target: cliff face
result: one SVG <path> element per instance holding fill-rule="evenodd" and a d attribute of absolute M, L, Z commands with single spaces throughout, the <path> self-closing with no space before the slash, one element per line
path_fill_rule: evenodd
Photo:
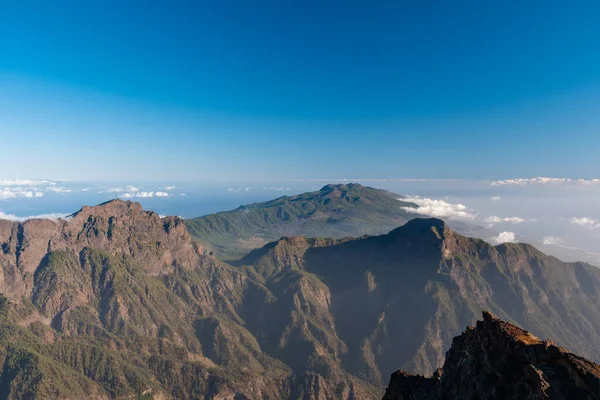
<path fill-rule="evenodd" d="M 98 206 L 85 207 L 65 220 L 54 221 L 41 219 L 20 222 L 0 221 L 0 241 L 2 248 L 0 255 L 0 265 L 4 266 L 0 279 L 0 292 L 28 296 L 33 289 L 34 274 L 49 253 L 60 250 L 70 250 L 78 252 L 85 248 L 92 248 L 116 254 L 126 254 L 135 258 L 143 265 L 146 272 L 155 275 L 172 272 L 176 265 L 197 265 L 202 249 L 197 245 L 192 243 L 182 219 L 175 217 L 160 218 L 157 213 L 144 211 L 139 203 L 114 200 Z"/>
<path fill-rule="evenodd" d="M 311 282 L 300 281 L 300 287 L 286 290 L 267 287 L 256 273 L 226 264 L 214 258 L 192 241 L 182 220 L 174 217 L 160 218 L 156 213 L 144 211 L 139 204 L 115 200 L 95 207 L 85 207 L 64 221 L 32 220 L 22 223 L 0 221 L 0 399 L 39 398 L 49 399 L 114 398 L 197 399 L 208 398 L 373 398 L 376 389 L 353 377 L 333 362 L 323 362 L 329 356 L 304 358 L 309 346 L 303 340 L 306 320 L 296 317 L 296 291 L 306 290 L 307 296 L 322 295 L 321 291 L 313 292 Z M 271 341 L 273 329 L 288 317 L 299 322 L 281 342 Z M 293 275 L 280 280 L 283 286 L 296 281 Z"/>
<path fill-rule="evenodd" d="M 532 334 L 514 325 L 496 318 L 487 312 L 483 312 L 483 321 L 478 321 L 475 327 L 470 327 L 461 335 L 455 338 L 445 360 L 443 369 L 438 371 L 430 378 L 409 374 L 403 371 L 397 371 L 392 376 L 383 400 L 409 400 L 466 399 L 498 400 L 503 399 L 600 399 L 600 366 L 572 353 L 549 340 L 541 340 Z"/>

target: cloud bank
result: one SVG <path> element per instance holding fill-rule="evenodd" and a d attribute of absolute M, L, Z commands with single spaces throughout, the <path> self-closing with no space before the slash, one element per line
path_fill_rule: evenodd
<path fill-rule="evenodd" d="M 0 180 L 0 186 L 39 186 L 56 185 L 57 182 L 48 180 L 44 180 L 22 179 L 7 179 L 5 180 Z"/>
<path fill-rule="evenodd" d="M 592 218 L 588 217 L 574 217 L 570 219 L 570 223 L 574 225 L 577 225 L 591 229 L 595 229 L 599 227 L 600 227 L 600 223 L 596 220 Z"/>
<path fill-rule="evenodd" d="M 490 216 L 485 218 L 484 217 L 484 222 L 486 222 L 490 227 L 496 224 L 503 223 L 520 224 L 526 222 L 534 222 L 537 220 L 535 219 L 528 219 L 517 216 L 508 217 Z"/>
<path fill-rule="evenodd" d="M 522 178 L 492 181 L 490 185 L 495 186 L 516 185 L 516 186 L 535 185 L 562 184 L 566 183 L 583 184 L 587 185 L 594 184 L 600 184 L 600 179 L 587 179 L 581 178 L 577 179 L 565 178 L 541 177 L 536 177 L 534 178 Z"/>
<path fill-rule="evenodd" d="M 516 236 L 514 232 L 502 231 L 498 236 L 490 238 L 490 240 L 493 244 L 497 244 L 508 243 L 516 242 Z"/>
<path fill-rule="evenodd" d="M 108 189 L 104 191 L 100 191 L 99 193 L 117 193 L 124 192 L 129 193 L 138 192 L 140 189 L 136 187 L 129 185 L 128 186 L 122 187 L 113 187 Z"/>
<path fill-rule="evenodd" d="M 157 191 L 158 192 L 151 191 L 149 192 L 128 192 L 122 193 L 117 197 L 122 198 L 143 198 L 162 197 L 166 197 L 171 196 L 168 194 L 170 193 Z"/>
<path fill-rule="evenodd" d="M 559 238 L 551 236 L 548 236 L 544 237 L 542 242 L 544 246 L 545 245 L 556 245 L 560 243 L 561 241 Z"/>
<path fill-rule="evenodd" d="M 21 217 L 11 214 L 6 214 L 0 211 L 0 220 L 8 220 L 17 222 L 21 222 L 32 219 L 48 219 L 53 220 L 64 219 L 70 214 L 55 213 L 51 213 L 35 215 Z"/>
<path fill-rule="evenodd" d="M 411 202 L 417 204 L 418 208 L 404 207 L 402 208 L 406 211 L 412 213 L 439 218 L 462 219 L 468 219 L 472 220 L 476 217 L 468 211 L 467 207 L 461 204 L 452 204 L 442 200 L 437 200 L 428 198 L 414 197 L 408 197 L 399 200 L 407 202 Z"/>
<path fill-rule="evenodd" d="M 8 199 L 25 198 L 33 198 L 41 197 L 45 194 L 42 191 L 24 190 L 19 187 L 13 188 L 9 187 L 0 188 L 0 200 Z"/>

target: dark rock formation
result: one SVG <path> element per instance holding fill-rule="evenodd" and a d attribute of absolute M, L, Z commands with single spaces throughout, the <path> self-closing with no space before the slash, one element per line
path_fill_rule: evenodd
<path fill-rule="evenodd" d="M 423 400 L 468 399 L 494 400 L 507 399 L 562 399 L 567 400 L 600 399 L 600 366 L 572 353 L 566 349 L 558 346 L 550 340 L 541 340 L 530 333 L 514 325 L 496 318 L 487 312 L 483 312 L 483 321 L 478 321 L 475 328 L 470 327 L 461 335 L 455 338 L 446 358 L 443 369 L 437 372 L 430 378 L 398 371 L 392 375 L 384 400 Z"/>

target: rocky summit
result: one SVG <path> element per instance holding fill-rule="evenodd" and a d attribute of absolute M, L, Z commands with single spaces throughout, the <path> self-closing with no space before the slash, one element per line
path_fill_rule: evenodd
<path fill-rule="evenodd" d="M 600 366 L 557 345 L 551 340 L 542 340 L 530 333 L 510 323 L 498 319 L 488 312 L 483 312 L 483 321 L 478 321 L 475 327 L 468 327 L 464 333 L 453 340 L 452 346 L 447 354 L 443 368 L 436 370 L 432 377 L 428 378 L 398 370 L 392 376 L 383 400 L 519 400 L 524 399 L 591 400 L 600 398 Z"/>

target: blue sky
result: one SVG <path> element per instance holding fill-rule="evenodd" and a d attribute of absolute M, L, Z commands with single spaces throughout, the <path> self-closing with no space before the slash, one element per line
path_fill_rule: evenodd
<path fill-rule="evenodd" d="M 37 178 L 95 181 L 122 179 L 209 182 L 254 182 L 312 178 L 439 178 L 494 179 L 541 176 L 598 178 L 600 166 L 600 48 L 600 2 L 508 1 L 253 1 L 242 0 L 181 2 L 129 1 L 56 1 L 0 2 L 0 137 L 2 144 L 0 179 Z"/>

